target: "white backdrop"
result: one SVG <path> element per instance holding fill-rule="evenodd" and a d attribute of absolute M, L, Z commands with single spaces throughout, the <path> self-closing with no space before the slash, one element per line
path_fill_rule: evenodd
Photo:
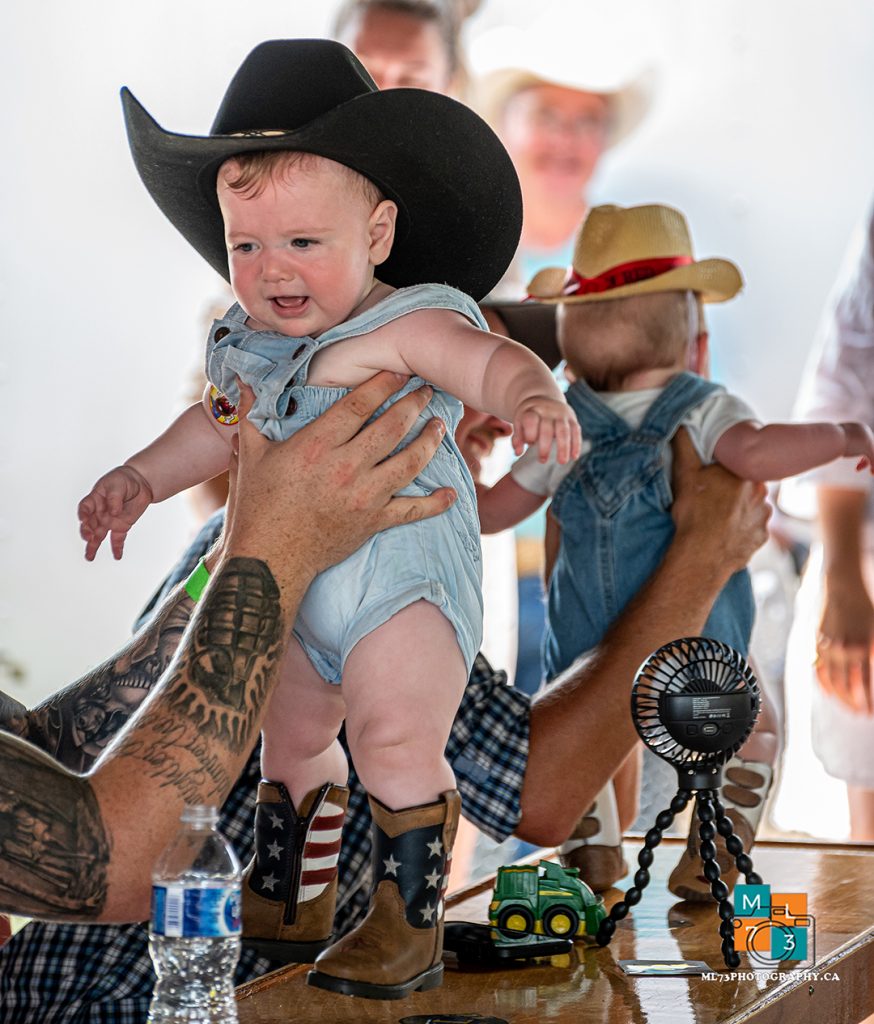
<path fill-rule="evenodd" d="M 4 5 L 0 49 L 4 101 L 0 107 L 0 222 L 6 238 L 0 257 L 3 332 L 0 367 L 8 428 L 0 460 L 3 504 L 0 514 L 0 653 L 27 673 L 23 686 L 0 675 L 0 686 L 31 703 L 83 671 L 121 643 L 136 612 L 190 535 L 192 523 L 184 497 L 149 511 L 131 536 L 124 562 L 114 564 L 106 551 L 87 566 L 77 532 L 75 506 L 97 475 L 146 442 L 179 408 L 183 372 L 199 358 L 201 312 L 216 292 L 216 278 L 157 212 L 132 167 L 123 130 L 117 89 L 126 83 L 161 123 L 176 131 L 206 132 L 230 76 L 252 45 L 267 37 L 323 34 L 335 5 L 265 0 L 241 7 L 238 0 L 154 0 L 147 4 L 45 1 Z M 606 158 L 594 193 L 598 201 L 668 201 L 686 210 L 700 255 L 728 255 L 742 266 L 748 283 L 744 296 L 712 314 L 716 373 L 748 397 L 764 418 L 786 417 L 815 324 L 853 223 L 861 214 L 874 183 L 874 134 L 870 129 L 874 76 L 874 7 L 861 0 L 834 0 L 827 19 L 798 0 L 623 3 L 617 15 L 604 14 L 604 3 L 488 0 L 469 30 L 472 39 L 498 24 L 549 19 L 560 45 L 614 47 L 619 60 L 653 64 L 660 77 L 655 105 L 641 130 Z M 583 43 L 580 14 L 586 15 L 588 39 Z"/>

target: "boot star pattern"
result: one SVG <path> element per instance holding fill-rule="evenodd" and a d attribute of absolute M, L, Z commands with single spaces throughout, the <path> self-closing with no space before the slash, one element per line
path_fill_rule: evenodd
<path fill-rule="evenodd" d="M 283 792 L 283 802 L 273 805 L 259 805 L 256 811 L 256 853 L 255 866 L 249 881 L 254 892 L 275 900 L 281 899 L 287 903 L 284 924 L 294 923 L 294 912 L 298 903 L 310 900 L 321 894 L 336 875 L 341 842 L 344 808 L 327 800 L 330 785 L 323 787 L 306 816 L 297 816 L 285 788 L 275 783 Z"/>
<path fill-rule="evenodd" d="M 406 922 L 415 927 L 433 927 L 436 917 L 442 916 L 442 906 L 450 860 L 445 853 L 442 837 L 443 822 L 435 825 L 412 830 L 391 840 L 378 826 L 374 825 L 374 861 L 377 866 L 375 885 L 384 879 L 390 879 L 397 884 L 404 901 Z"/>

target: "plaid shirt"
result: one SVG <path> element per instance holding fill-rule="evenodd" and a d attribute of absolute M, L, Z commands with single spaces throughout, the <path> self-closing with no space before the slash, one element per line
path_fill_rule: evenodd
<path fill-rule="evenodd" d="M 154 978 L 148 951 L 148 925 L 66 925 L 32 921 L 0 951 L 0 1024 L 142 1024 L 146 1019 Z M 496 671 L 478 654 L 445 751 L 455 773 L 465 816 L 498 842 L 511 835 L 520 818 L 520 795 L 527 761 L 529 726 L 529 699 L 507 685 L 505 673 Z M 370 886 L 370 815 L 366 796 L 353 769 L 350 774 L 350 798 L 338 871 L 339 888 L 335 929 L 339 935 L 355 925 L 367 909 Z M 258 745 L 221 810 L 220 827 L 245 865 L 252 856 L 255 796 L 260 775 Z M 187 577 L 219 531 L 222 519 L 218 515 L 210 521 L 146 609 L 141 623 L 177 582 Z M 236 973 L 237 985 L 254 978 L 276 966 L 244 949 Z"/>

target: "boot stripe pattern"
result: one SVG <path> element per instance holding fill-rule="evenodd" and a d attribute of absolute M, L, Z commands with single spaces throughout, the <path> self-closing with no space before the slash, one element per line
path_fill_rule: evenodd
<path fill-rule="evenodd" d="M 319 896 L 333 880 L 337 872 L 337 864 L 341 847 L 340 830 L 343 820 L 343 808 L 326 801 L 319 809 L 308 830 L 308 836 L 319 841 L 309 841 L 305 844 L 298 891 L 298 903 L 305 902 Z"/>
<path fill-rule="evenodd" d="M 337 813 L 320 815 L 312 825 L 312 831 L 337 831 L 338 835 L 343 826 L 345 814 L 342 809 Z M 337 812 L 336 805 L 328 804 L 325 806 L 332 811 Z"/>
<path fill-rule="evenodd" d="M 329 857 L 338 853 L 341 845 L 339 837 L 335 842 L 307 842 L 305 845 L 305 858 L 318 858 Z"/>

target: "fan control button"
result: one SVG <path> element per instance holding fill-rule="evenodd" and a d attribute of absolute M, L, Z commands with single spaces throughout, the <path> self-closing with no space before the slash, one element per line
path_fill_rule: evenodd
<path fill-rule="evenodd" d="M 701 731 L 703 735 L 707 736 L 711 736 L 716 735 L 719 731 L 719 726 L 714 723 L 710 723 L 703 725 Z"/>

